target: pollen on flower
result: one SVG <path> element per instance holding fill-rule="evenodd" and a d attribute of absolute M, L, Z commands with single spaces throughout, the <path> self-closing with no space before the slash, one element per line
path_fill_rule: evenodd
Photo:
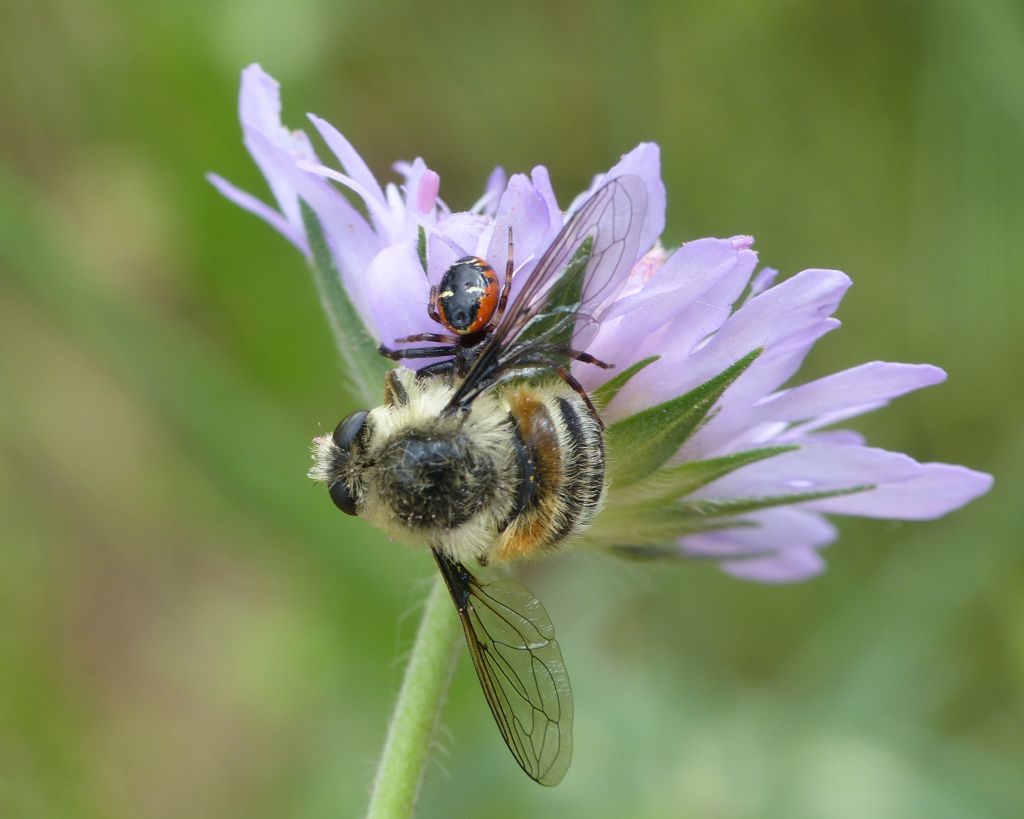
<path fill-rule="evenodd" d="M 635 265 L 633 271 L 633 275 L 637 275 L 642 283 L 647 284 L 657 272 L 660 267 L 664 264 L 668 257 L 668 253 L 659 241 L 656 245 L 647 252 Z"/>

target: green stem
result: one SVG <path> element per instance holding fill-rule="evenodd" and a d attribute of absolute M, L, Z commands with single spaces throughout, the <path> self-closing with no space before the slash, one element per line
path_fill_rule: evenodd
<path fill-rule="evenodd" d="M 413 815 L 421 782 L 450 679 L 455 665 L 457 643 L 460 627 L 449 594 L 442 578 L 438 574 L 427 599 L 420 625 L 393 713 L 367 813 L 367 819 L 405 819 Z"/>

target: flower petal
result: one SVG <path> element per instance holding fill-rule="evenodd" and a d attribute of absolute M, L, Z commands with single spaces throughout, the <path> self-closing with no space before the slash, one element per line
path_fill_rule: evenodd
<path fill-rule="evenodd" d="M 741 518 L 748 524 L 726 529 L 714 530 L 680 539 L 680 546 L 686 554 L 707 557 L 731 557 L 760 554 L 764 552 L 821 547 L 835 540 L 838 533 L 835 527 L 820 514 L 792 507 L 781 507 L 761 511 Z"/>
<path fill-rule="evenodd" d="M 927 520 L 940 517 L 962 506 L 988 491 L 993 483 L 993 476 L 961 466 L 938 463 L 921 464 L 922 473 L 914 479 L 883 485 L 872 491 L 811 502 L 803 506 L 825 512 L 879 518 L 914 520 Z"/>
<path fill-rule="evenodd" d="M 282 125 L 280 117 L 281 107 L 279 84 L 255 62 L 243 70 L 239 100 L 239 114 L 243 129 L 243 141 L 265 178 L 283 214 L 290 223 L 301 228 L 301 219 L 297 198 L 293 189 L 280 174 L 280 153 L 293 158 L 316 159 L 312 148 L 302 132 L 291 132 Z M 254 140 L 254 136 L 261 136 L 262 140 Z"/>
<path fill-rule="evenodd" d="M 564 220 L 555 195 L 547 168 L 542 165 L 537 165 L 532 169 L 530 178 L 535 189 L 545 202 L 549 219 L 549 233 L 550 237 L 548 244 L 553 241 L 563 224 Z"/>
<path fill-rule="evenodd" d="M 347 174 L 365 190 L 367 194 L 375 199 L 382 205 L 386 204 L 383 190 L 373 174 L 362 158 L 347 139 L 331 124 L 309 112 L 308 117 Z"/>
<path fill-rule="evenodd" d="M 504 271 L 508 256 L 508 232 L 510 225 L 513 232 L 515 265 L 517 270 L 509 297 L 513 302 L 537 262 L 561 226 L 563 217 L 559 211 L 550 212 L 547 199 L 524 174 L 515 174 L 511 178 L 507 187 L 500 200 L 492 229 L 483 233 L 479 241 L 487 250 L 481 255 L 498 271 Z"/>
<path fill-rule="evenodd" d="M 665 332 L 665 340 L 669 348 L 676 351 L 692 350 L 707 339 L 710 334 L 718 330 L 729 317 L 737 300 L 746 286 L 758 260 L 757 253 L 751 249 L 753 241 L 750 236 L 735 236 L 728 240 L 737 251 L 737 263 L 735 267 L 706 290 L 685 309 L 678 314 Z"/>
<path fill-rule="evenodd" d="M 489 226 L 489 220 L 482 215 L 465 212 L 457 212 L 441 219 L 434 228 L 428 228 L 428 278 L 431 284 L 437 284 L 447 269 L 456 259 L 468 255 L 477 255 L 476 249 L 482 235 Z M 499 277 L 503 276 L 504 270 L 499 270 Z"/>
<path fill-rule="evenodd" d="M 656 143 L 640 143 L 636 148 L 621 157 L 620 161 L 605 173 L 596 176 L 588 189 L 571 203 L 567 212 L 572 212 L 578 209 L 586 199 L 604 183 L 616 177 L 626 175 L 636 175 L 642 179 L 648 195 L 647 210 L 643 224 L 639 231 L 638 249 L 641 255 L 651 248 L 662 234 L 665 222 L 666 194 L 660 171 L 660 149 Z"/>
<path fill-rule="evenodd" d="M 216 187 L 218 191 L 230 201 L 267 222 L 272 227 L 276 230 L 305 255 L 309 255 L 308 243 L 304 234 L 299 227 L 290 223 L 277 211 L 262 201 L 248 193 L 239 189 L 217 174 L 209 173 L 206 178 Z"/>
<path fill-rule="evenodd" d="M 365 291 L 370 305 L 372 318 L 371 330 L 376 329 L 378 340 L 391 347 L 395 339 L 413 334 L 436 330 L 427 313 L 428 290 L 414 239 L 384 248 L 366 268 L 365 281 Z"/>
<path fill-rule="evenodd" d="M 381 248 L 381 240 L 347 198 L 320 177 L 301 168 L 302 160 L 297 164 L 290 155 L 274 148 L 263 134 L 252 133 L 251 140 L 253 147 L 261 152 L 273 166 L 276 177 L 291 190 L 296 200 L 304 200 L 318 217 L 331 254 L 354 305 L 366 320 L 371 314 L 365 283 L 365 270 Z"/>
<path fill-rule="evenodd" d="M 748 298 L 752 298 L 758 295 L 773 286 L 779 274 L 778 270 L 773 268 L 765 267 L 759 271 L 751 282 L 749 294 Z"/>
<path fill-rule="evenodd" d="M 863 446 L 866 441 L 864 435 L 857 431 L 845 429 L 840 429 L 808 434 L 804 440 L 816 443 L 827 443 L 846 446 Z"/>
<path fill-rule="evenodd" d="M 849 277 L 838 271 L 813 269 L 804 271 L 766 291 L 748 302 L 726 320 L 705 345 L 692 354 L 685 348 L 662 347 L 662 359 L 641 372 L 616 400 L 626 405 L 618 411 L 630 413 L 686 392 L 722 372 L 736 361 L 759 347 L 767 349 L 814 330 L 822 320 L 833 313 L 850 284 Z"/>
<path fill-rule="evenodd" d="M 404 224 L 405 208 L 395 187 L 389 184 L 388 190 L 395 193 L 396 202 L 390 201 L 385 206 L 378 202 L 373 195 L 354 179 L 317 162 L 299 159 L 295 164 L 300 170 L 312 175 L 337 182 L 358 195 L 362 200 L 374 221 L 379 227 L 383 241 L 396 241 L 407 237 Z"/>
<path fill-rule="evenodd" d="M 485 216 L 493 218 L 496 212 L 501 196 L 507 185 L 507 176 L 505 170 L 500 166 L 496 166 L 488 178 L 483 196 L 472 209 L 474 212 L 478 211 Z"/>
<path fill-rule="evenodd" d="M 637 323 L 641 329 L 652 331 L 661 327 L 679 314 L 736 268 L 739 258 L 739 252 L 730 239 L 701 239 L 685 243 L 665 261 L 648 283 L 629 296 L 619 298 L 605 316 L 611 319 L 643 309 L 643 321 Z M 725 307 L 731 307 L 731 300 Z"/>
<path fill-rule="evenodd" d="M 933 366 L 880 362 L 875 361 L 842 371 L 765 398 L 755 409 L 756 418 L 763 420 L 797 421 L 843 411 L 853 407 L 869 404 L 877 405 L 909 392 L 945 381 L 945 371 Z"/>
<path fill-rule="evenodd" d="M 741 468 L 701 488 L 692 496 L 699 498 L 733 498 L 758 497 L 833 490 L 868 484 L 883 484 L 899 481 L 907 481 L 922 474 L 922 466 L 906 455 L 875 448 L 818 443 L 804 445 L 797 449 Z"/>
<path fill-rule="evenodd" d="M 756 415 L 754 408 L 760 400 L 787 381 L 796 373 L 814 344 L 823 336 L 841 325 L 837 319 L 825 318 L 805 330 L 764 351 L 745 373 L 731 386 L 716 414 L 687 441 L 681 456 L 698 459 L 759 445 L 785 434 L 785 425 L 771 420 L 765 420 Z M 801 435 L 791 439 L 797 443 L 804 439 Z"/>
<path fill-rule="evenodd" d="M 668 349 L 679 355 L 721 324 L 729 314 L 732 302 L 742 291 L 756 262 L 756 254 L 728 239 L 700 239 L 683 245 L 659 267 L 654 275 L 629 295 L 620 297 L 602 320 L 597 337 L 588 346 L 588 353 L 623 368 L 650 355 L 664 355 Z M 636 387 L 627 383 L 619 402 L 613 404 L 608 413 L 613 420 L 641 407 L 629 397 Z M 601 382 L 605 376 L 593 373 L 593 368 L 578 366 L 575 370 L 586 388 Z M 631 271 L 634 282 L 644 271 Z"/>
<path fill-rule="evenodd" d="M 822 573 L 825 567 L 825 561 L 815 549 L 790 549 L 762 557 L 723 562 L 720 568 L 725 572 L 739 579 L 763 583 L 786 583 L 803 581 Z"/>
<path fill-rule="evenodd" d="M 704 348 L 692 357 L 700 372 L 689 379 L 696 385 L 726 368 L 734 361 L 758 347 L 768 349 L 817 326 L 822 319 L 832 315 L 851 283 L 849 278 L 840 271 L 814 269 L 803 271 L 759 295 L 745 304 L 725 322 Z"/>
<path fill-rule="evenodd" d="M 239 100 L 239 115 L 243 125 L 259 131 L 269 136 L 278 135 L 286 142 L 288 133 L 281 123 L 281 114 L 280 85 L 275 79 L 265 72 L 258 63 L 252 63 L 241 72 L 241 86 Z"/>
<path fill-rule="evenodd" d="M 417 157 L 410 166 L 406 180 L 406 202 L 407 220 L 406 229 L 413 227 L 420 217 L 432 215 L 436 206 L 440 183 L 440 179 L 437 173 L 429 169 L 422 158 Z"/>

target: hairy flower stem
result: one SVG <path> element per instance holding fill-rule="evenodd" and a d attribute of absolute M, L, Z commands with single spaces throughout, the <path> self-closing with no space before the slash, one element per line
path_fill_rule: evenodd
<path fill-rule="evenodd" d="M 438 575 L 427 598 L 418 632 L 409 659 L 401 689 L 392 715 L 384 750 L 379 764 L 366 819 L 403 819 L 413 816 L 420 786 L 449 683 L 455 664 L 460 628 L 444 580 Z"/>

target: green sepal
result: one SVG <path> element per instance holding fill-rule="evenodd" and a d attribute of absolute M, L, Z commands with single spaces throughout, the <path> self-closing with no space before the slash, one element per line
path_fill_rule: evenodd
<path fill-rule="evenodd" d="M 673 456 L 707 416 L 724 392 L 751 364 L 763 352 L 761 347 L 749 353 L 722 372 L 688 393 L 637 413 L 609 427 L 607 431 L 608 456 L 612 486 L 625 487 L 647 477 Z"/>
<path fill-rule="evenodd" d="M 773 507 L 796 504 L 857 493 L 873 489 L 875 485 L 861 485 L 833 490 L 720 500 L 686 500 L 663 505 L 659 508 L 641 507 L 609 508 L 603 513 L 597 526 L 587 532 L 585 538 L 592 546 L 619 547 L 623 544 L 639 547 L 663 544 L 683 536 L 711 530 L 747 525 L 752 522 L 730 519 L 737 516 Z"/>
<path fill-rule="evenodd" d="M 649 562 L 676 559 L 680 551 L 676 544 L 660 544 L 636 545 L 618 545 L 609 547 L 609 551 L 617 557 L 637 562 Z"/>
<path fill-rule="evenodd" d="M 519 340 L 526 341 L 554 331 L 548 340 L 554 346 L 564 346 L 569 344 L 575 328 L 575 314 L 581 301 L 586 268 L 592 254 L 593 240 L 592 236 L 587 236 L 580 244 L 561 275 L 545 299 L 545 304 L 535 321 L 524 329 Z"/>
<path fill-rule="evenodd" d="M 659 469 L 646 478 L 620 490 L 613 483 L 609 495 L 609 504 L 615 506 L 660 506 L 666 502 L 674 501 L 744 466 L 799 449 L 798 445 L 785 445 L 744 451 L 716 458 L 687 462 Z"/>
<path fill-rule="evenodd" d="M 422 225 L 418 226 L 417 241 L 417 254 L 422 268 L 425 275 L 427 275 L 427 238 L 425 228 Z"/>
<path fill-rule="evenodd" d="M 658 360 L 660 356 L 655 355 L 638 361 L 614 376 L 589 394 L 595 406 L 600 409 L 609 405 L 619 392 L 635 375 L 648 366 Z"/>
<path fill-rule="evenodd" d="M 300 201 L 302 217 L 311 252 L 310 265 L 316 287 L 340 356 L 345 365 L 345 373 L 352 385 L 354 392 L 365 406 L 374 406 L 380 402 L 384 384 L 383 377 L 392 365 L 379 354 L 377 343 L 367 329 L 360 315 L 349 298 L 329 249 L 319 220 L 314 212 L 304 201 Z"/>

